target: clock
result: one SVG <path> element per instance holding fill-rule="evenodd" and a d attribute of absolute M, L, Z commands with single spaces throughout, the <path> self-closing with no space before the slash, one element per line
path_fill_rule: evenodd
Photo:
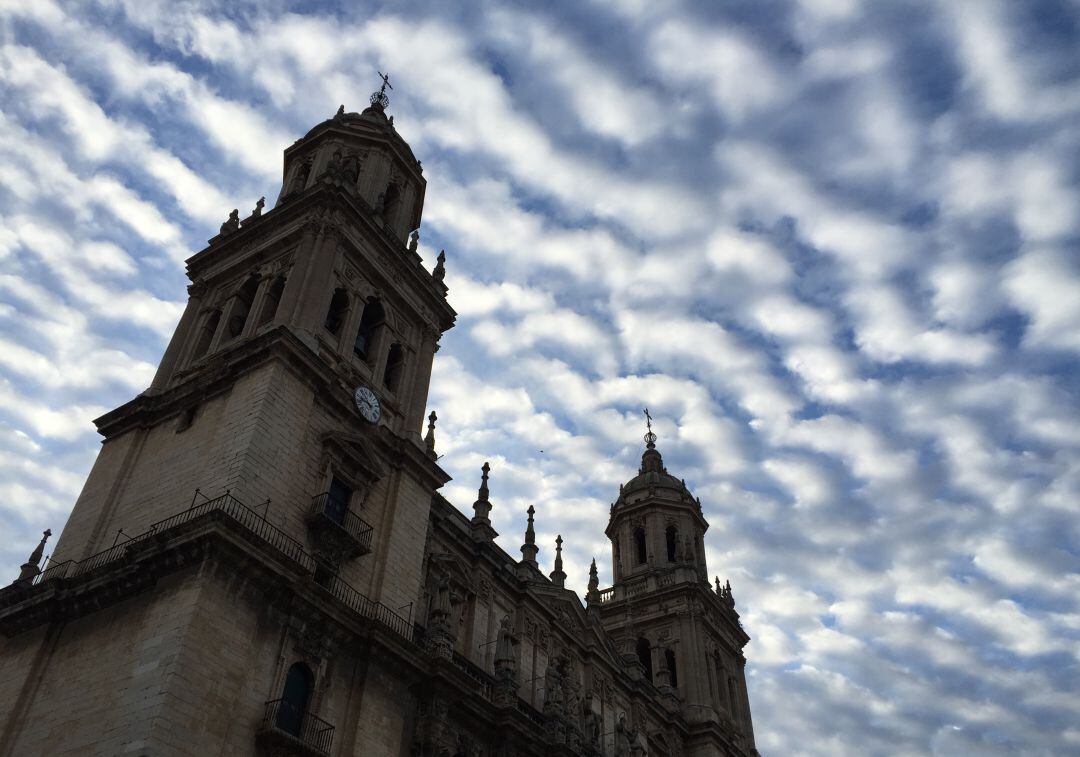
<path fill-rule="evenodd" d="M 354 400 L 357 408 L 362 418 L 368 422 L 374 424 L 378 422 L 381 414 L 380 406 L 378 398 L 372 390 L 366 386 L 361 385 L 357 387 L 354 393 Z"/>

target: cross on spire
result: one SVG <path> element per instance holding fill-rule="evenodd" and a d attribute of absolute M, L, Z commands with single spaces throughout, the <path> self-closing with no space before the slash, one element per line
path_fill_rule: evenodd
<path fill-rule="evenodd" d="M 390 83 L 388 74 L 384 74 L 380 71 L 377 71 L 382 82 L 381 86 L 379 91 L 372 94 L 369 99 L 372 106 L 382 110 L 388 107 L 390 101 L 386 91 L 387 88 L 394 89 Z"/>
<path fill-rule="evenodd" d="M 651 449 L 655 448 L 655 443 L 657 438 L 656 434 L 652 431 L 652 417 L 647 407 L 644 410 L 644 414 L 646 418 L 647 432 L 644 437 L 647 448 Z"/>

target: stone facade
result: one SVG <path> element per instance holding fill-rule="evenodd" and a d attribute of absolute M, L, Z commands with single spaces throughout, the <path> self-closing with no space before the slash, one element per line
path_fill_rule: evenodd
<path fill-rule="evenodd" d="M 44 538 L 11 586 L 0 591 L 0 755 L 432 755 L 460 757 L 527 755 L 756 755 L 740 650 L 748 643 L 728 587 L 708 583 L 701 504 L 667 471 L 650 435 L 638 475 L 624 486 L 610 513 L 614 586 L 601 591 L 594 571 L 585 602 L 565 587 L 560 556 L 550 578 L 537 570 L 532 507 L 520 561 L 495 544 L 486 464 L 471 519 L 436 492 L 449 478 L 436 464 L 433 414 L 421 439 L 431 368 L 440 336 L 456 319 L 446 297 L 444 254 L 431 274 L 422 266 L 416 244 L 426 184 L 421 167 L 386 115 L 382 92 L 362 114 L 340 111 L 286 150 L 281 195 L 272 211 L 230 216 L 206 248 L 188 260 L 189 302 L 149 390 L 96 421 L 104 446 L 46 566 L 41 566 Z"/>

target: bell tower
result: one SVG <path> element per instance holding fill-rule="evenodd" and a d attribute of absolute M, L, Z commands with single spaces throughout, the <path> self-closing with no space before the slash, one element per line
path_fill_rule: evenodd
<path fill-rule="evenodd" d="M 647 434 L 638 474 L 620 487 L 618 498 L 612 505 L 606 533 L 611 542 L 613 586 L 605 591 L 590 592 L 589 605 L 619 647 L 626 665 L 648 686 L 656 687 L 671 708 L 680 709 L 691 729 L 687 755 L 714 755 L 716 744 L 729 741 L 742 750 L 753 751 L 754 741 L 745 683 L 743 647 L 750 641 L 735 612 L 730 586 L 712 589 L 708 577 L 703 538 L 708 526 L 699 500 L 692 495 L 685 482 L 671 475 L 665 467 L 649 413 L 646 408 Z"/>

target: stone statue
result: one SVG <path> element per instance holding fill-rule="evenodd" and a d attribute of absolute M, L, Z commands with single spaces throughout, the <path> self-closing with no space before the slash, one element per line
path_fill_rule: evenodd
<path fill-rule="evenodd" d="M 252 212 L 251 215 L 252 218 L 257 218 L 261 216 L 263 209 L 265 205 L 265 197 L 260 197 L 256 204 L 256 206 Z"/>
<path fill-rule="evenodd" d="M 584 703 L 583 728 L 583 736 L 585 744 L 590 750 L 594 752 L 599 748 L 601 735 L 601 725 L 599 715 L 592 709 L 592 695 L 588 694 Z"/>
<path fill-rule="evenodd" d="M 615 736 L 614 753 L 615 757 L 630 757 L 630 749 L 631 741 L 630 732 L 625 723 L 625 714 L 619 716 L 615 731 Z"/>
<path fill-rule="evenodd" d="M 433 270 L 432 275 L 435 281 L 442 282 L 445 277 L 445 262 L 446 258 L 444 250 L 441 250 L 437 258 L 437 264 Z"/>
<path fill-rule="evenodd" d="M 345 105 L 341 104 L 334 117 L 335 120 L 343 120 L 345 113 Z"/>
<path fill-rule="evenodd" d="M 222 235 L 228 235 L 238 230 L 240 225 L 238 209 L 233 209 L 229 215 L 228 219 L 221 225 L 219 233 Z"/>
<path fill-rule="evenodd" d="M 419 236 L 418 230 L 414 230 L 409 236 L 409 240 L 408 249 L 410 253 L 416 253 L 418 248 Z"/>
<path fill-rule="evenodd" d="M 432 604 L 431 615 L 433 621 L 440 620 L 446 620 L 452 614 L 452 605 L 450 584 L 448 575 L 444 573 L 439 578 Z"/>
<path fill-rule="evenodd" d="M 550 658 L 545 670 L 545 694 L 544 705 L 545 711 L 554 710 L 560 710 L 563 705 L 563 697 L 561 677 L 558 665 L 558 658 Z"/>
<path fill-rule="evenodd" d="M 496 648 L 495 659 L 495 664 L 496 668 L 501 667 L 500 663 L 504 664 L 508 663 L 512 664 L 516 663 L 516 659 L 513 648 L 513 640 L 511 622 L 509 616 L 504 616 L 500 623 Z"/>
<path fill-rule="evenodd" d="M 298 168 L 293 181 L 290 187 L 290 194 L 304 189 L 307 183 L 311 169 L 311 165 L 308 161 L 301 164 Z"/>
<path fill-rule="evenodd" d="M 352 154 L 346 158 L 343 170 L 344 177 L 349 184 L 354 185 L 357 183 L 359 174 L 359 160 L 356 155 Z"/>

